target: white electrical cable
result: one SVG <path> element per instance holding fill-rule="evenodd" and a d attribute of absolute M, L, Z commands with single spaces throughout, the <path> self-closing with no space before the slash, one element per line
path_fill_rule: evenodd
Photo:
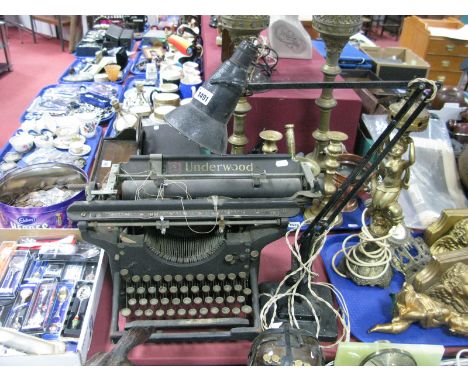
<path fill-rule="evenodd" d="M 303 226 L 312 222 L 312 219 L 305 220 L 294 230 L 290 230 L 285 234 L 285 238 L 287 245 L 297 262 L 297 269 L 288 274 L 279 284 L 273 295 L 269 295 L 269 299 L 260 312 L 260 318 L 263 331 L 274 326 L 274 320 L 276 316 L 277 306 L 277 302 L 283 298 L 288 298 L 288 313 L 291 326 L 298 328 L 300 327 L 295 316 L 294 307 L 294 302 L 296 298 L 303 299 L 310 309 L 316 321 L 317 327 L 315 335 L 318 338 L 320 331 L 320 318 L 318 316 L 313 303 L 307 299 L 307 297 L 297 292 L 299 285 L 306 280 L 309 293 L 318 301 L 322 303 L 333 312 L 343 326 L 343 332 L 336 342 L 331 345 L 321 347 L 327 348 L 335 346 L 344 340 L 349 342 L 350 334 L 350 328 L 349 313 L 343 296 L 339 290 L 334 286 L 328 283 L 314 281 L 318 275 L 312 271 L 312 266 L 314 262 L 319 255 L 325 243 L 329 229 L 319 237 L 313 244 L 308 260 L 304 263 L 300 255 L 299 236 Z M 324 287 L 330 289 L 337 299 L 342 308 L 341 312 L 333 307 L 331 304 L 316 294 L 312 287 L 314 285 L 319 285 Z M 285 291 L 280 293 L 281 289 L 292 276 L 297 276 L 297 281 Z M 294 246 L 289 241 L 289 235 L 295 230 L 294 241 Z M 268 323 L 267 316 L 272 307 L 274 311 Z"/>
<path fill-rule="evenodd" d="M 342 243 L 342 248 L 333 255 L 331 264 L 334 271 L 340 276 L 346 278 L 347 276 L 338 270 L 336 266 L 336 259 L 339 254 L 343 253 L 347 270 L 352 274 L 357 277 L 364 280 L 374 280 L 383 276 L 387 271 L 390 266 L 392 258 L 392 251 L 388 239 L 392 236 L 394 228 L 393 227 L 387 235 L 380 237 L 374 237 L 371 233 L 365 222 L 367 207 L 363 212 L 361 218 L 362 226 L 360 234 L 349 235 Z M 383 270 L 378 274 L 374 276 L 369 276 L 361 275 L 352 268 L 351 264 L 360 267 L 383 267 Z M 347 246 L 348 241 L 355 237 L 359 237 L 359 241 L 356 245 Z M 370 252 L 366 248 L 371 243 L 378 248 Z M 357 257 L 358 253 L 364 257 Z"/>

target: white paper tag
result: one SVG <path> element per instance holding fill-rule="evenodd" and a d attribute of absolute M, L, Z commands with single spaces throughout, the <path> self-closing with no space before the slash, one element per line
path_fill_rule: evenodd
<path fill-rule="evenodd" d="M 101 164 L 102 169 L 103 168 L 107 168 L 111 167 L 112 163 L 112 161 L 104 160 L 103 160 Z"/>
<path fill-rule="evenodd" d="M 193 98 L 205 105 L 209 105 L 208 104 L 213 96 L 213 93 L 202 87 L 200 87 L 196 93 Z"/>
<path fill-rule="evenodd" d="M 159 130 L 159 125 L 154 125 L 153 129 L 155 130 Z"/>
<path fill-rule="evenodd" d="M 283 324 L 283 322 L 273 322 L 270 326 L 270 328 L 276 329 L 280 328 Z"/>
<path fill-rule="evenodd" d="M 360 225 L 353 223 L 351 223 L 347 225 L 349 229 L 350 228 L 358 228 L 359 226 Z"/>
<path fill-rule="evenodd" d="M 276 161 L 276 167 L 284 167 L 288 166 L 289 162 L 288 164 L 288 160 L 280 160 Z"/>

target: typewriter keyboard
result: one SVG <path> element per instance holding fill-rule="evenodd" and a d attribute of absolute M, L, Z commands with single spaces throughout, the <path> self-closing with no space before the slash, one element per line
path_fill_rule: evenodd
<path fill-rule="evenodd" d="M 127 269 L 121 269 L 121 306 L 120 313 L 128 322 L 136 320 L 164 320 L 187 319 L 222 318 L 251 318 L 252 312 L 251 297 L 252 293 L 247 272 L 211 274 L 163 275 L 130 275 Z"/>

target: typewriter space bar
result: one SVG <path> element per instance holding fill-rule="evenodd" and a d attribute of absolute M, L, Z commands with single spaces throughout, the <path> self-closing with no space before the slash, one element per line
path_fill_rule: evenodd
<path fill-rule="evenodd" d="M 130 322 L 125 325 L 125 329 L 138 328 L 147 328 L 164 329 L 175 328 L 179 329 L 198 328 L 221 327 L 230 327 L 249 326 L 250 324 L 249 319 L 235 318 L 215 318 L 209 319 L 190 319 L 168 320 L 138 320 Z"/>

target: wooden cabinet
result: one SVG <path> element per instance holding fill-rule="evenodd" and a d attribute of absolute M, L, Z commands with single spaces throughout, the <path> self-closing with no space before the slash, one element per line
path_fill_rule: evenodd
<path fill-rule="evenodd" d="M 457 85 L 462 74 L 460 67 L 461 62 L 468 57 L 468 41 L 457 40 L 444 37 L 432 36 L 428 27 L 434 27 L 456 29 L 462 28 L 464 24 L 455 18 L 449 17 L 441 20 L 429 19 L 422 19 L 416 16 L 411 16 L 405 18 L 400 39 L 400 46 L 409 48 L 430 64 L 429 79 L 442 81 L 447 85 Z"/>

